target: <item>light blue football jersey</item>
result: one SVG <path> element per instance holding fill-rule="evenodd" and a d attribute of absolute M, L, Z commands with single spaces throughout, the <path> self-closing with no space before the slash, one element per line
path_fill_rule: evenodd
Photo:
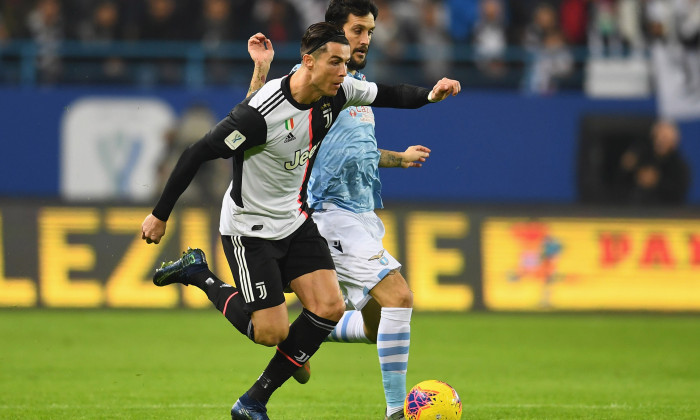
<path fill-rule="evenodd" d="M 372 211 L 383 206 L 380 194 L 381 190 L 378 168 L 380 156 L 375 135 L 375 121 L 373 112 L 370 106 L 351 106 L 342 111 L 326 136 L 317 154 L 308 185 L 308 202 L 311 208 L 323 209 L 326 202 L 356 213 Z M 362 81 L 366 77 L 357 71 L 355 75 L 347 74 Z"/>

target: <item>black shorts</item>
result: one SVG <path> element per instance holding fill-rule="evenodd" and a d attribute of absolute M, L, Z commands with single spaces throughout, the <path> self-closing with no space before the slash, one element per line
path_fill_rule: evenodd
<path fill-rule="evenodd" d="M 245 310 L 251 312 L 276 306 L 284 302 L 284 291 L 294 279 L 317 270 L 324 269 L 336 270 L 326 241 L 320 234 L 312 219 L 308 218 L 296 231 L 286 238 L 278 240 L 271 240 L 254 237 L 221 235 L 223 248 L 236 284 L 246 304 Z"/>

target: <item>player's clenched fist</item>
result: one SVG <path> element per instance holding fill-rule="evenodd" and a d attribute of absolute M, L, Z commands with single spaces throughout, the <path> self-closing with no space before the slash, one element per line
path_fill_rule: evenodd
<path fill-rule="evenodd" d="M 153 214 L 149 214 L 144 221 L 142 225 L 142 237 L 148 244 L 153 243 L 158 244 L 165 233 L 166 227 L 166 222 L 162 221 L 154 216 Z"/>
<path fill-rule="evenodd" d="M 461 86 L 459 81 L 446 78 L 442 78 L 441 80 L 436 83 L 429 95 L 429 101 L 434 102 L 438 102 L 446 98 L 451 95 L 454 96 L 458 94 L 461 90 Z"/>

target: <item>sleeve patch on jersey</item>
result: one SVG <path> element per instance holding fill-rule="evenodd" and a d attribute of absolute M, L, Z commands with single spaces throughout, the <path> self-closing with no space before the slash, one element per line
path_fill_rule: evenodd
<path fill-rule="evenodd" d="M 236 150 L 246 139 L 246 138 L 239 130 L 235 130 L 226 137 L 224 141 L 227 146 L 232 150 Z"/>

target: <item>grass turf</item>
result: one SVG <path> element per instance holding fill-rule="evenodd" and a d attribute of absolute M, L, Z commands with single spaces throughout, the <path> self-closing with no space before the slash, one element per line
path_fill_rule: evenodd
<path fill-rule="evenodd" d="M 700 419 L 700 318 L 696 315 L 558 314 L 554 315 L 484 314 L 415 314 L 412 323 L 412 342 L 408 378 L 409 386 L 425 379 L 442 379 L 457 388 L 464 405 L 464 419 Z M 227 419 L 231 404 L 255 381 L 274 351 L 248 342 L 215 311 L 125 311 L 1 310 L 0 315 L 0 419 Z M 274 395 L 268 407 L 271 419 L 382 419 L 384 400 L 374 345 L 327 343 L 312 360 L 312 380 L 304 386 L 291 380 Z"/>

